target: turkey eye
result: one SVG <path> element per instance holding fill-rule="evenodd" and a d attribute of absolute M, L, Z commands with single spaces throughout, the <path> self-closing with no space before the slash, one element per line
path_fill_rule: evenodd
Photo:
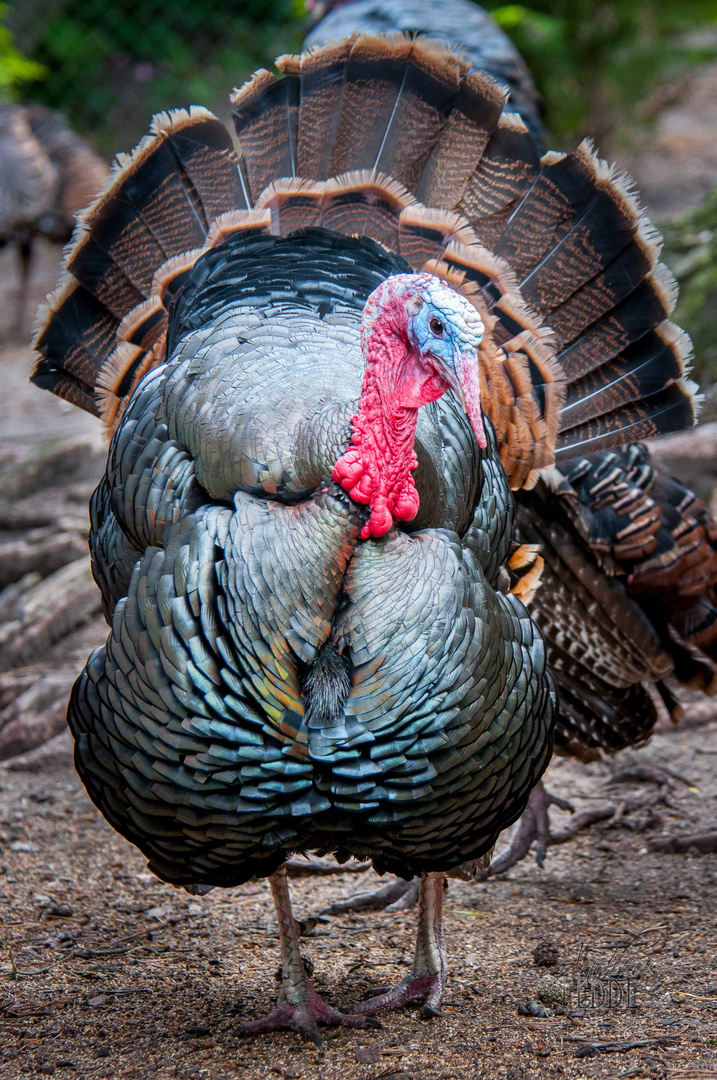
<path fill-rule="evenodd" d="M 440 337 L 443 335 L 444 329 L 444 325 L 437 317 L 432 317 L 429 321 L 429 327 L 431 331 L 435 336 Z"/>

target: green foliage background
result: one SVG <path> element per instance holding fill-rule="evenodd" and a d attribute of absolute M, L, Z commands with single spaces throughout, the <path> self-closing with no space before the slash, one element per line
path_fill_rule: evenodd
<path fill-rule="evenodd" d="M 8 6 L 0 2 L 0 101 L 13 99 L 23 83 L 36 83 L 46 78 L 49 73 L 42 65 L 26 58 L 16 47 L 14 43 L 14 36 L 6 24 L 8 13 Z"/>
<path fill-rule="evenodd" d="M 488 0 L 485 5 L 520 49 L 544 97 L 547 125 L 554 143 L 568 144 L 587 134 L 603 147 L 613 135 L 629 132 L 631 121 L 649 122 L 651 111 L 660 106 L 676 82 L 699 63 L 717 55 L 717 0 L 533 0 L 529 6 L 497 4 Z"/>
<path fill-rule="evenodd" d="M 23 87 L 22 95 L 62 110 L 79 130 L 92 133 L 99 148 L 109 154 L 132 146 L 146 130 L 150 116 L 156 111 L 198 103 L 226 111 L 227 91 L 279 54 L 300 47 L 305 19 L 289 0 L 161 0 L 22 0 L 11 7 L 8 22 L 25 54 L 44 68 L 45 76 Z"/>

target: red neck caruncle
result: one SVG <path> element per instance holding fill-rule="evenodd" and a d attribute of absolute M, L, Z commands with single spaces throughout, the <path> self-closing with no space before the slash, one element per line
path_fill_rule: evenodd
<path fill-rule="evenodd" d="M 358 413 L 352 420 L 353 433 L 350 446 L 334 466 L 333 477 L 355 501 L 370 506 L 371 514 L 361 533 L 362 539 L 382 537 L 392 528 L 393 520 L 406 521 L 415 518 L 420 500 L 411 474 L 417 465 L 414 447 L 418 410 L 422 405 L 439 398 L 450 388 L 430 359 L 419 355 L 408 334 L 408 320 L 420 309 L 422 301 L 416 286 L 421 280 L 415 276 L 411 290 L 391 281 L 384 283 L 381 298 L 365 309 L 362 343 L 366 365 Z"/>

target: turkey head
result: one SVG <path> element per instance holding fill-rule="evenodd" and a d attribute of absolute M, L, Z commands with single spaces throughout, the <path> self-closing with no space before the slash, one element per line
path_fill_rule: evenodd
<path fill-rule="evenodd" d="M 383 537 L 391 528 L 394 520 L 411 521 L 416 517 L 420 501 L 411 473 L 418 465 L 414 449 L 418 408 L 439 399 L 449 389 L 455 392 L 466 409 L 479 446 L 485 450 L 486 440 L 481 414 L 478 351 L 485 330 L 479 314 L 469 302 L 432 275 L 392 275 L 369 296 L 364 312 L 361 339 L 366 365 L 358 414 L 352 418 L 353 433 L 350 448 L 338 459 L 332 476 L 356 502 L 369 505 L 372 514 L 360 533 L 362 539 Z"/>

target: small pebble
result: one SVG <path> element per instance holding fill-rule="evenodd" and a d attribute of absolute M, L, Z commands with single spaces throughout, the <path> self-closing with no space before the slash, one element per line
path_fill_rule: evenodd
<path fill-rule="evenodd" d="M 553 1016 L 552 1010 L 546 1008 L 536 1000 L 529 1000 L 527 1003 L 518 1005 L 518 1014 L 524 1016 L 530 1016 L 543 1018 Z"/>

